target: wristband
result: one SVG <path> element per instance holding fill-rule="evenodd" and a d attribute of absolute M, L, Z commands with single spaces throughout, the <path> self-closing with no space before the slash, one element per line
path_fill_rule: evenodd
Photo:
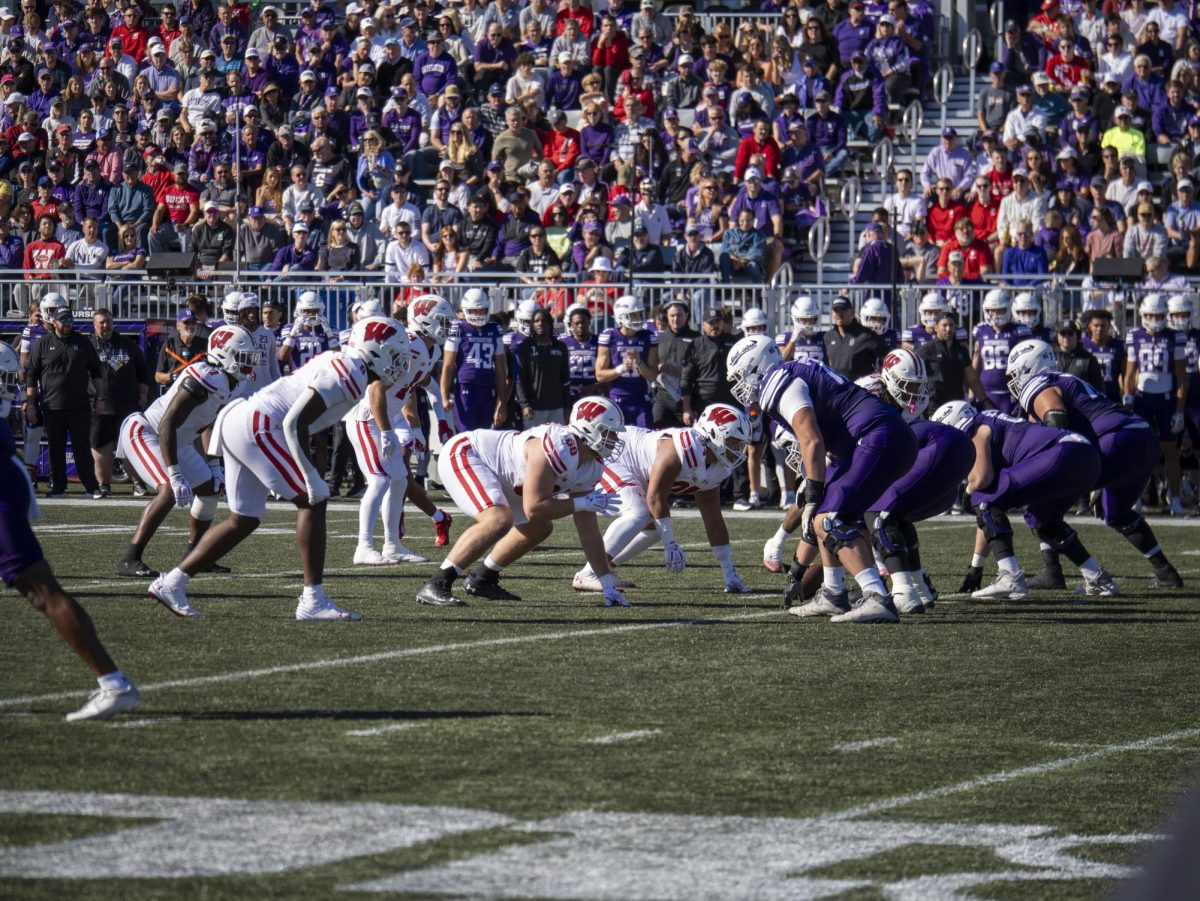
<path fill-rule="evenodd" d="M 825 483 L 811 478 L 805 480 L 804 491 L 804 500 L 806 504 L 820 504 L 824 498 L 825 492 Z"/>
<path fill-rule="evenodd" d="M 181 467 L 178 465 L 172 465 L 167 468 L 168 476 L 173 477 L 181 475 Z"/>
<path fill-rule="evenodd" d="M 664 544 L 674 543 L 675 539 L 672 520 L 670 516 L 655 519 L 655 526 L 659 533 Z"/>
<path fill-rule="evenodd" d="M 599 581 L 604 591 L 615 590 L 616 587 L 615 576 L 610 572 L 599 577 Z"/>

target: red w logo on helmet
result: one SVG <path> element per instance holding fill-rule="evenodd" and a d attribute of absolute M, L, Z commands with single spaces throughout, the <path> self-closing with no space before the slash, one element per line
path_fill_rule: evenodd
<path fill-rule="evenodd" d="M 582 421 L 592 421 L 606 412 L 606 406 L 601 403 L 592 401 L 581 404 L 575 412 L 575 418 Z"/>
<path fill-rule="evenodd" d="M 911 353 L 906 350 L 894 351 L 888 354 L 884 359 L 882 363 L 882 369 L 887 370 L 898 365 L 905 361 L 905 354 Z"/>
<path fill-rule="evenodd" d="M 375 320 L 367 322 L 364 331 L 364 340 L 369 342 L 374 341 L 382 343 L 386 341 L 398 332 L 396 328 L 385 321 Z"/>
<path fill-rule="evenodd" d="M 432 311 L 437 305 L 437 301 L 430 298 L 426 298 L 414 302 L 410 307 L 410 314 L 415 315 L 423 315 Z"/>
<path fill-rule="evenodd" d="M 736 421 L 737 417 L 736 412 L 726 407 L 717 407 L 708 412 L 707 419 L 712 422 L 719 425 L 725 425 Z"/>
<path fill-rule="evenodd" d="M 210 336 L 208 344 L 210 349 L 221 349 L 231 340 L 234 335 L 232 330 L 221 328 L 213 332 Z"/>

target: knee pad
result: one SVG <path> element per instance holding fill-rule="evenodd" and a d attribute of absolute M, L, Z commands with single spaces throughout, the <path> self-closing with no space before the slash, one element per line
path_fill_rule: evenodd
<path fill-rule="evenodd" d="M 1012 528 L 1006 513 L 1002 510 L 994 509 L 983 503 L 977 508 L 976 515 L 977 524 L 989 541 L 1012 535 Z"/>
<path fill-rule="evenodd" d="M 1129 536 L 1135 534 L 1141 529 L 1145 522 L 1144 517 L 1135 512 L 1131 511 L 1117 518 L 1111 525 L 1123 536 Z"/>
<path fill-rule="evenodd" d="M 219 500 L 217 496 L 206 496 L 196 495 L 193 499 L 190 509 L 191 516 L 200 522 L 211 522 L 215 515 L 218 506 Z"/>
<path fill-rule="evenodd" d="M 1054 551 L 1061 552 L 1076 539 L 1078 533 L 1064 522 L 1060 522 L 1050 526 L 1039 526 L 1035 532 L 1040 541 L 1044 542 Z"/>
<path fill-rule="evenodd" d="M 908 543 L 904 532 L 902 520 L 880 515 L 876 517 L 873 524 L 874 540 L 874 545 L 881 557 L 903 554 L 907 551 Z"/>
<path fill-rule="evenodd" d="M 822 526 L 825 532 L 824 545 L 827 550 L 835 556 L 843 549 L 849 546 L 859 539 L 865 529 L 865 523 L 861 521 L 846 522 L 834 516 L 826 516 L 822 522 Z"/>

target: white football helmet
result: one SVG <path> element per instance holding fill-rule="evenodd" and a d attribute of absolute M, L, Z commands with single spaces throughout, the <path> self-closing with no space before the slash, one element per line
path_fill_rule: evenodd
<path fill-rule="evenodd" d="M 882 299 L 873 297 L 867 299 L 862 305 L 859 315 L 863 324 L 877 334 L 883 335 L 886 331 L 890 322 L 890 312 Z"/>
<path fill-rule="evenodd" d="M 532 327 L 534 314 L 543 307 L 536 301 L 531 299 L 523 300 L 517 305 L 514 317 L 517 331 L 528 337 L 532 334 Z"/>
<path fill-rule="evenodd" d="M 726 365 L 727 378 L 731 383 L 731 391 L 736 400 L 743 405 L 756 401 L 759 385 L 765 372 L 783 361 L 782 355 L 772 339 L 764 335 L 752 335 L 740 340 L 730 349 Z"/>
<path fill-rule="evenodd" d="M 460 308 L 467 323 L 476 327 L 481 327 L 487 324 L 490 311 L 490 301 L 486 292 L 478 287 L 467 291 L 460 302 Z"/>
<path fill-rule="evenodd" d="M 237 305 L 238 313 L 251 309 L 257 310 L 261 310 L 261 302 L 257 294 L 251 291 L 245 291 L 240 293 Z"/>
<path fill-rule="evenodd" d="M 923 327 L 931 333 L 941 317 L 949 308 L 948 304 L 939 292 L 931 291 L 923 296 L 918 306 L 919 319 Z"/>
<path fill-rule="evenodd" d="M 812 337 L 818 330 L 821 314 L 821 306 L 811 295 L 802 295 L 793 302 L 790 309 L 790 313 L 794 330 L 798 331 L 806 337 Z"/>
<path fill-rule="evenodd" d="M 694 427 L 700 434 L 708 447 L 712 449 L 718 458 L 732 467 L 736 467 L 745 459 L 751 436 L 750 418 L 741 410 L 728 404 L 717 403 L 706 407 Z"/>
<path fill-rule="evenodd" d="M 1008 324 L 1011 318 L 1011 303 L 1006 293 L 999 289 L 994 289 L 986 293 L 982 307 L 984 321 L 993 328 L 998 330 Z"/>
<path fill-rule="evenodd" d="M 602 396 L 587 396 L 579 399 L 572 408 L 567 427 L 577 438 L 605 461 L 613 459 L 622 449 L 624 442 L 621 436 L 626 428 L 621 411 L 611 400 Z"/>
<path fill-rule="evenodd" d="M 1055 351 L 1047 342 L 1037 339 L 1028 339 L 1017 344 L 1010 352 L 1007 364 L 1006 375 L 1009 391 L 1014 400 L 1019 399 L 1021 391 L 1031 378 L 1045 371 L 1056 371 L 1060 369 Z"/>
<path fill-rule="evenodd" d="M 12 401 L 19 387 L 22 370 L 17 352 L 7 343 L 0 342 L 0 419 L 6 418 L 11 410 Z"/>
<path fill-rule="evenodd" d="M 389 387 L 401 379 L 409 371 L 413 357 L 410 339 L 403 325 L 394 319 L 380 316 L 361 319 L 353 325 L 345 351 L 349 355 L 361 360 L 370 372 L 376 375 L 385 387 Z"/>
<path fill-rule="evenodd" d="M 887 392 L 900 408 L 905 419 L 910 420 L 918 418 L 928 406 L 930 399 L 928 388 L 928 376 L 924 360 L 911 350 L 901 348 L 890 352 L 882 361 L 880 379 Z"/>
<path fill-rule="evenodd" d="M 636 330 L 643 328 L 645 323 L 645 311 L 643 303 L 640 299 L 632 295 L 623 295 L 616 300 L 613 305 L 613 314 L 616 325 L 621 328 Z"/>
<path fill-rule="evenodd" d="M 242 291 L 231 291 L 224 295 L 221 305 L 222 316 L 227 324 L 236 324 L 238 320 L 238 307 L 242 297 Z"/>
<path fill-rule="evenodd" d="M 794 434 L 784 428 L 779 428 L 772 443 L 775 448 L 783 453 L 785 465 L 800 477 L 804 479 L 804 464 L 800 445 Z"/>
<path fill-rule="evenodd" d="M 967 430 L 977 413 L 976 409 L 968 402 L 959 400 L 948 402 L 937 409 L 931 417 L 932 422 L 943 424 L 963 431 Z"/>
<path fill-rule="evenodd" d="M 355 322 L 359 319 L 366 318 L 373 316 L 386 316 L 382 304 L 378 299 L 372 298 L 357 300 L 351 305 L 350 311 L 351 323 Z"/>
<path fill-rule="evenodd" d="M 765 334 L 769 324 L 768 319 L 764 311 L 758 308 L 748 308 L 743 313 L 741 323 L 741 329 L 746 335 L 759 334 Z"/>
<path fill-rule="evenodd" d="M 253 338 L 248 331 L 234 323 L 226 323 L 216 329 L 210 334 L 206 353 L 209 362 L 216 366 L 240 382 L 252 373 L 255 367 L 261 366 L 265 361 Z"/>
<path fill-rule="evenodd" d="M 295 307 L 295 320 L 309 327 L 315 327 L 319 325 L 324 315 L 324 306 L 323 302 L 315 291 L 306 291 L 300 294 Z"/>
<path fill-rule="evenodd" d="M 1031 292 L 1021 292 L 1014 298 L 1011 310 L 1014 319 L 1021 324 L 1031 329 L 1036 328 L 1041 322 L 1042 309 L 1040 303 Z"/>
<path fill-rule="evenodd" d="M 1178 331 L 1188 331 L 1191 327 L 1194 306 L 1191 298 L 1182 294 L 1176 294 L 1168 298 L 1168 327 Z"/>
<path fill-rule="evenodd" d="M 420 295 L 410 301 L 408 308 L 408 324 L 410 329 L 433 340 L 439 346 L 444 345 L 451 324 L 455 316 L 454 308 L 446 299 L 439 295 L 433 293 Z"/>
<path fill-rule="evenodd" d="M 1168 309 L 1167 304 L 1161 294 L 1152 293 L 1146 295 L 1139 306 L 1138 312 L 1142 327 L 1150 334 L 1155 334 L 1160 332 L 1165 328 Z"/>
<path fill-rule="evenodd" d="M 39 311 L 43 321 L 49 321 L 55 311 L 67 305 L 62 295 L 56 292 L 49 292 L 41 298 L 39 305 Z"/>

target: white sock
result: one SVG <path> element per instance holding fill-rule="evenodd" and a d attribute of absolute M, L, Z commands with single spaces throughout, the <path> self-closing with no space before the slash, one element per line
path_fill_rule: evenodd
<path fill-rule="evenodd" d="M 872 566 L 865 568 L 856 574 L 855 578 L 863 593 L 872 592 L 885 596 L 888 595 L 888 591 L 877 568 Z"/>
<path fill-rule="evenodd" d="M 792 533 L 790 532 L 781 525 L 774 534 L 772 541 L 778 544 L 782 545 Z"/>
<path fill-rule="evenodd" d="M 164 578 L 164 582 L 174 587 L 185 588 L 187 587 L 190 577 L 178 567 L 174 567 Z"/>
<path fill-rule="evenodd" d="M 316 585 L 306 585 L 303 587 L 302 596 L 303 600 L 310 601 L 314 600 L 322 593 L 323 585 L 318 584 Z"/>
<path fill-rule="evenodd" d="M 925 572 L 923 569 L 913 574 L 913 581 L 915 589 L 925 603 L 929 603 L 933 601 L 933 597 L 925 580 Z"/>
<path fill-rule="evenodd" d="M 490 554 L 483 560 L 485 568 L 490 571 L 498 573 L 503 570 L 503 566 L 495 562 L 492 556 Z"/>
<path fill-rule="evenodd" d="M 986 561 L 987 557 L 981 554 L 973 553 L 971 561 L 971 568 L 982 568 Z"/>
<path fill-rule="evenodd" d="M 97 681 L 100 688 L 105 690 L 121 692 L 129 689 L 129 683 L 126 677 L 120 669 L 98 677 Z"/>
<path fill-rule="evenodd" d="M 452 570 L 457 575 L 461 576 L 463 572 L 463 568 L 455 564 L 447 558 L 447 559 L 443 561 L 439 568 L 442 570 Z"/>
<path fill-rule="evenodd" d="M 1007 573 L 1011 575 L 1017 575 L 1021 573 L 1020 566 L 1015 556 L 1011 556 L 997 560 L 997 565 L 1000 573 Z"/>
<path fill-rule="evenodd" d="M 390 485 L 390 480 L 381 475 L 368 475 L 366 479 L 366 489 L 360 501 L 359 512 L 359 529 L 358 542 L 360 546 L 373 546 L 375 520 L 379 515 Z"/>
<path fill-rule="evenodd" d="M 1079 568 L 1082 574 L 1089 579 L 1093 579 L 1100 575 L 1102 569 L 1098 562 L 1093 557 L 1089 557 L 1084 563 L 1080 564 Z"/>
<path fill-rule="evenodd" d="M 727 582 L 737 576 L 732 557 L 731 545 L 725 544 L 726 545 L 713 546 L 712 551 L 720 566 L 724 577 Z"/>
<path fill-rule="evenodd" d="M 407 474 L 403 479 L 392 480 L 383 499 L 382 513 L 384 524 L 384 542 L 388 545 L 400 544 L 403 536 L 403 531 L 402 527 L 407 486 Z"/>
<path fill-rule="evenodd" d="M 613 562 L 618 565 L 624 563 L 653 546 L 660 540 L 656 530 L 640 532 L 631 539 L 619 553 L 613 556 Z"/>
<path fill-rule="evenodd" d="M 844 567 L 840 566 L 823 566 L 823 587 L 824 587 L 836 593 L 841 593 L 845 591 Z"/>
<path fill-rule="evenodd" d="M 892 588 L 893 592 L 910 593 L 914 591 L 916 587 L 913 574 L 906 572 L 891 572 Z"/>

